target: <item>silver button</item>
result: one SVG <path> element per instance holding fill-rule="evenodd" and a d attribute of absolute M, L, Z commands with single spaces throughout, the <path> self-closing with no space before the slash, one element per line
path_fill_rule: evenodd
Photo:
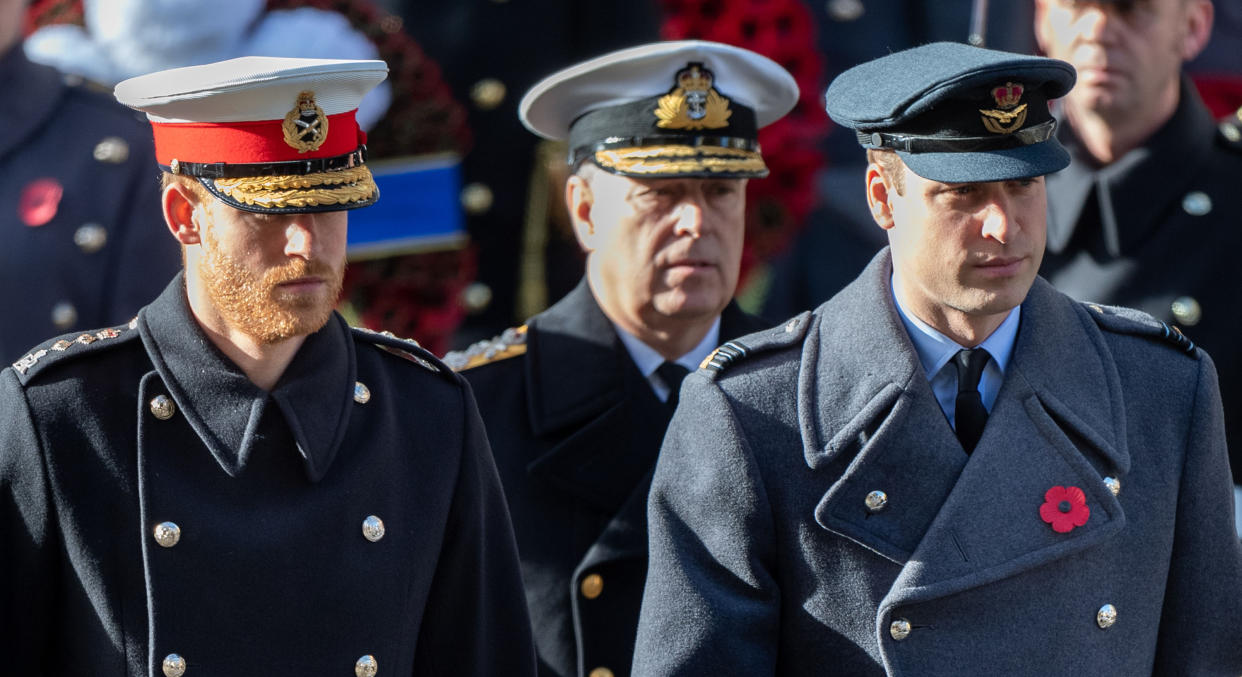
<path fill-rule="evenodd" d="M 1112 477 L 1105 477 L 1103 481 L 1106 486 L 1114 496 L 1120 495 L 1119 494 L 1121 487 L 1119 480 Z"/>
<path fill-rule="evenodd" d="M 177 654 L 173 653 L 166 656 L 163 661 L 162 666 L 163 673 L 167 677 L 181 677 L 185 674 L 187 667 L 185 659 Z"/>
<path fill-rule="evenodd" d="M 882 491 L 877 490 L 868 493 L 865 499 L 865 504 L 868 510 L 873 513 L 877 513 L 881 511 L 887 506 L 888 500 L 886 493 Z"/>
<path fill-rule="evenodd" d="M 176 406 L 172 399 L 162 394 L 155 397 L 150 401 L 149 405 L 151 413 L 159 420 L 167 420 L 173 417 L 176 411 Z"/>
<path fill-rule="evenodd" d="M 107 233 L 106 229 L 99 225 L 94 223 L 89 223 L 83 225 L 76 230 L 74 234 L 74 242 L 84 253 L 89 254 L 96 252 L 103 248 L 107 241 Z"/>
<path fill-rule="evenodd" d="M 830 18 L 839 22 L 850 22 L 859 19 L 865 13 L 865 8 L 861 0 L 829 0 L 826 4 L 826 10 Z"/>
<path fill-rule="evenodd" d="M 494 200 L 494 195 L 492 191 L 487 185 L 478 182 L 469 184 L 463 188 L 460 199 L 465 210 L 472 215 L 480 215 L 485 213 L 492 207 Z"/>
<path fill-rule="evenodd" d="M 356 403 L 365 404 L 370 401 L 371 395 L 369 388 L 361 382 L 356 382 L 354 390 L 353 398 Z"/>
<path fill-rule="evenodd" d="M 377 542 L 383 538 L 385 534 L 385 529 L 383 521 L 376 516 L 370 515 L 364 519 L 362 526 L 362 531 L 364 536 L 368 541 Z"/>
<path fill-rule="evenodd" d="M 1105 604 L 1098 610 L 1096 619 L 1098 626 L 1102 629 L 1107 629 L 1114 625 L 1117 619 L 1117 609 L 1111 604 Z"/>
<path fill-rule="evenodd" d="M 1228 141 L 1235 142 L 1242 140 L 1242 131 L 1237 127 L 1230 123 L 1222 123 L 1220 126 L 1220 130 Z"/>
<path fill-rule="evenodd" d="M 77 323 L 78 315 L 77 311 L 74 305 L 67 301 L 60 301 L 53 306 L 51 313 L 51 319 L 54 325 L 60 329 L 68 329 Z"/>
<path fill-rule="evenodd" d="M 181 531 L 179 527 L 175 522 L 167 521 L 156 525 L 153 530 L 153 534 L 156 541 L 161 547 L 168 548 L 172 548 L 179 542 L 181 535 Z"/>
<path fill-rule="evenodd" d="M 375 677 L 378 671 L 378 665 L 376 659 L 370 655 L 364 655 L 356 661 L 355 670 L 356 677 Z"/>
<path fill-rule="evenodd" d="M 1194 216 L 1203 216 L 1209 214 L 1212 210 L 1213 206 L 1211 198 L 1205 193 L 1201 191 L 1193 191 L 1186 194 L 1183 199 L 1182 206 L 1185 212 Z"/>
<path fill-rule="evenodd" d="M 901 641 L 907 638 L 911 631 L 911 625 L 906 619 L 896 619 L 890 625 L 890 635 L 897 641 Z"/>
<path fill-rule="evenodd" d="M 467 311 L 472 314 L 476 314 L 481 312 L 489 306 L 493 297 L 493 292 L 487 284 L 480 282 L 474 282 L 467 286 L 461 293 L 461 300 L 462 304 Z"/>
<path fill-rule="evenodd" d="M 1171 305 L 1171 311 L 1175 320 L 1180 324 L 1184 326 L 1194 326 L 1202 319 L 1202 309 L 1199 303 L 1195 298 L 1188 296 L 1181 296 L 1174 300 Z"/>
<path fill-rule="evenodd" d="M 477 82 L 472 88 L 470 94 L 472 102 L 481 110 L 492 110 L 499 106 L 504 100 L 508 90 L 502 81 L 494 78 L 487 78 Z"/>
<path fill-rule="evenodd" d="M 173 158 L 170 163 L 170 172 L 175 175 L 180 175 L 180 164 L 179 159 Z"/>
<path fill-rule="evenodd" d="M 115 136 L 109 136 L 100 141 L 94 148 L 93 155 L 96 160 L 104 163 L 119 164 L 125 162 L 129 156 L 129 147 L 127 142 L 123 138 Z"/>

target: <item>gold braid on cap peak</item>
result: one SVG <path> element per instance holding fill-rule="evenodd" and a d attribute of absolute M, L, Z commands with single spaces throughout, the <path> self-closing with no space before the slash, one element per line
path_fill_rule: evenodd
<path fill-rule="evenodd" d="M 724 172 L 751 171 L 760 172 L 767 169 L 761 156 L 754 151 L 740 149 L 713 147 L 670 146 L 666 147 L 643 147 L 600 150 L 595 153 L 596 162 L 603 166 L 634 174 L 672 174 L 699 171 Z"/>
<path fill-rule="evenodd" d="M 321 205 L 347 204 L 367 200 L 374 196 L 376 188 L 369 168 L 363 166 L 343 170 L 302 175 L 270 176 L 221 179 L 214 180 L 216 188 L 230 197 L 244 204 L 282 208 L 289 207 L 298 208 Z"/>

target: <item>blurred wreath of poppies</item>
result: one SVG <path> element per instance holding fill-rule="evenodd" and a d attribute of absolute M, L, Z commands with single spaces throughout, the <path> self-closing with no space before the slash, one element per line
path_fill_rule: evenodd
<path fill-rule="evenodd" d="M 660 36 L 665 39 L 705 39 L 744 47 L 773 59 L 792 74 L 801 90 L 800 99 L 790 114 L 760 131 L 759 137 L 764 159 L 771 172 L 767 178 L 749 182 L 746 238 L 742 266 L 743 285 L 755 267 L 787 248 L 817 201 L 814 177 L 824 165 L 821 147 L 831 125 L 821 104 L 824 72 L 823 58 L 817 46 L 816 23 L 807 4 L 798 0 L 661 0 L 665 16 Z"/>
<path fill-rule="evenodd" d="M 466 154 L 472 141 L 465 110 L 453 97 L 438 67 L 402 29 L 402 19 L 378 8 L 369 0 L 266 0 L 267 11 L 309 7 L 338 12 L 377 46 L 381 58 L 388 63 L 392 102 L 387 112 L 367 135 L 371 159 L 440 153 Z M 341 307 L 352 323 L 417 339 L 431 351 L 441 355 L 448 349 L 453 331 L 459 326 L 466 312 L 459 298 L 476 273 L 474 251 L 465 249 L 411 254 L 351 263 L 347 270 Z M 85 24 L 81 0 L 35 0 L 27 12 L 25 34 L 45 25 L 60 23 Z"/>

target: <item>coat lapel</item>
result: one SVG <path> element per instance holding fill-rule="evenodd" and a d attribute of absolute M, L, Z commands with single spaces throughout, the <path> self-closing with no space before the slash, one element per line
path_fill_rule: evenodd
<path fill-rule="evenodd" d="M 526 381 L 531 389 L 528 412 L 533 433 L 551 442 L 527 467 L 531 475 L 610 514 L 615 514 L 652 467 L 668 420 L 667 412 L 640 375 L 608 319 L 599 308 L 584 279 L 566 298 L 529 322 Z"/>
<path fill-rule="evenodd" d="M 1125 516 L 1117 500 L 1102 481 L 1105 476 L 1119 477 L 1129 469 L 1129 455 L 1124 436 L 1125 419 L 1118 377 L 1101 336 L 1084 312 L 1038 278 L 1023 307 L 1017 344 L 1001 390 L 978 446 L 881 606 L 879 619 L 893 606 L 941 597 L 1009 577 L 1099 544 L 1125 527 Z M 1078 487 L 1086 494 L 1090 515 L 1086 524 L 1067 533 L 1056 533 L 1039 515 L 1046 491 L 1053 486 Z"/>

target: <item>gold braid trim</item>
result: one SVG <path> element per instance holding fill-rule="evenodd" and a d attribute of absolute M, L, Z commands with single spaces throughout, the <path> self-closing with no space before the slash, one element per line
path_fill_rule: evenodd
<path fill-rule="evenodd" d="M 706 156 L 748 158 L 755 157 L 758 153 L 752 150 L 725 147 L 670 145 L 662 146 L 628 147 L 596 151 L 597 159 L 602 153 L 620 158 L 659 157 L 702 157 Z"/>
<path fill-rule="evenodd" d="M 287 175 L 215 179 L 216 186 L 230 195 L 235 190 L 246 192 L 294 189 L 303 189 L 323 185 L 336 185 L 374 180 L 368 167 L 360 166 L 331 172 L 320 172 L 304 175 Z"/>
<path fill-rule="evenodd" d="M 376 188 L 370 169 L 364 166 L 337 171 L 294 176 L 249 177 L 232 179 L 219 179 L 215 181 L 216 187 L 231 198 L 248 205 L 283 208 L 289 207 L 300 208 L 311 206 L 345 204 L 367 200 L 374 196 Z"/>
<path fill-rule="evenodd" d="M 602 166 L 633 174 L 664 175 L 702 171 L 719 172 L 764 172 L 767 168 L 762 157 L 752 151 L 740 151 L 736 149 L 712 149 L 710 156 L 691 148 L 687 153 L 678 148 L 674 153 L 660 153 L 647 149 L 600 150 L 595 153 L 595 160 Z M 717 150 L 729 152 L 717 154 Z"/>

